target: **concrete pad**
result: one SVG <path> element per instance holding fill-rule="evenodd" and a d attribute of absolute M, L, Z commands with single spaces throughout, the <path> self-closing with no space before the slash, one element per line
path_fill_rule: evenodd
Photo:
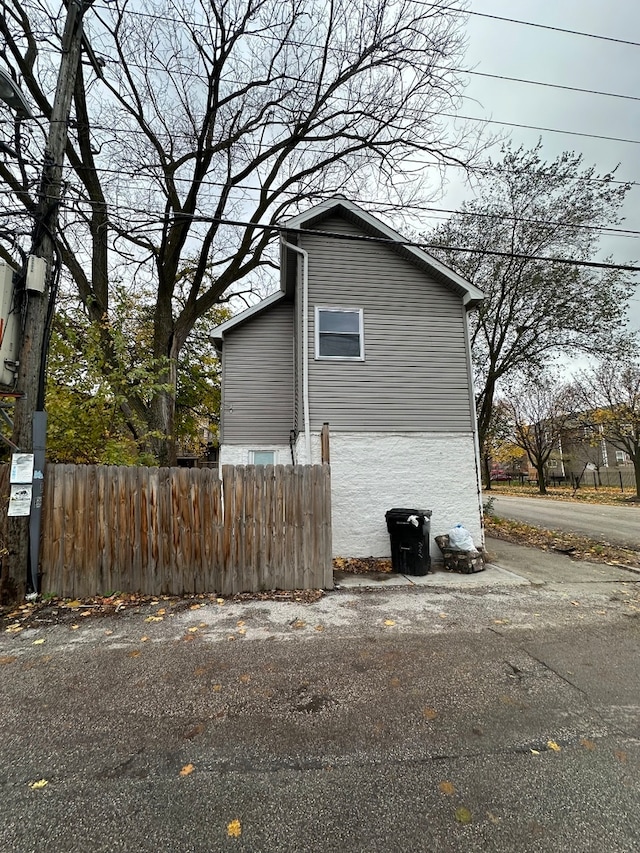
<path fill-rule="evenodd" d="M 474 588 L 488 586 L 530 586 L 530 581 L 524 577 L 495 565 L 486 564 L 484 571 L 468 574 L 446 571 L 436 567 L 432 573 L 424 576 L 407 576 L 412 585 L 421 586 L 443 586 L 461 589 Z"/>
<path fill-rule="evenodd" d="M 346 572 L 340 572 L 334 571 L 334 583 L 341 588 L 383 588 L 403 586 L 410 586 L 411 582 L 406 576 L 393 573 L 368 573 L 358 574 Z"/>
<path fill-rule="evenodd" d="M 487 565 L 482 572 L 467 574 L 448 572 L 436 566 L 431 573 L 421 576 L 404 575 L 392 573 L 370 573 L 358 574 L 342 572 L 334 572 L 335 583 L 341 588 L 373 588 L 378 589 L 401 586 L 446 587 L 458 589 L 465 589 L 492 586 L 528 586 L 530 581 L 515 573 L 494 565 Z"/>

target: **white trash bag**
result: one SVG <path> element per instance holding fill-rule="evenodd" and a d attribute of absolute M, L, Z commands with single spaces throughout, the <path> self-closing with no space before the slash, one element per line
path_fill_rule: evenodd
<path fill-rule="evenodd" d="M 452 549 L 462 551 L 476 551 L 472 537 L 468 530 L 460 524 L 458 524 L 448 532 L 449 540 L 449 547 Z"/>

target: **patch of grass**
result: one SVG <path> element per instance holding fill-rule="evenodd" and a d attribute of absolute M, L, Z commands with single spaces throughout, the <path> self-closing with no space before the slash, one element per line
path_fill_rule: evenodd
<path fill-rule="evenodd" d="M 581 487 L 575 491 L 571 486 L 548 486 L 546 495 L 541 495 L 537 487 L 528 485 L 512 485 L 502 482 L 492 483 L 492 490 L 483 492 L 485 500 L 490 500 L 501 495 L 505 495 L 537 498 L 543 500 L 560 500 L 581 503 L 617 505 L 623 504 L 627 505 L 634 502 L 635 493 L 632 489 L 628 489 L 623 492 L 618 488 L 610 487 L 600 487 L 596 490 L 591 486 Z"/>
<path fill-rule="evenodd" d="M 485 516 L 485 532 L 490 537 L 548 551 L 555 550 L 567 554 L 575 559 L 621 566 L 640 566 L 640 554 L 634 551 L 591 539 L 580 535 L 536 527 L 522 522 L 491 516 Z"/>

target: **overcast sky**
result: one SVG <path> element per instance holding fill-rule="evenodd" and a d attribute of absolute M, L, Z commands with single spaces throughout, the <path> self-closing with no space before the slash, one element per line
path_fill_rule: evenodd
<path fill-rule="evenodd" d="M 467 16 L 467 66 L 480 72 L 632 96 L 635 100 L 579 93 L 470 75 L 463 110 L 466 115 L 499 121 L 640 141 L 640 47 L 622 44 L 472 15 Z M 500 16 L 640 43 L 640 3 L 633 0 L 471 0 L 470 11 Z M 520 128 L 510 128 L 513 141 L 531 148 L 542 136 L 544 157 L 550 160 L 565 149 L 583 153 L 586 165 L 595 164 L 598 171 L 605 172 L 620 164 L 617 175 L 620 179 L 640 182 L 640 145 Z M 605 238 L 603 246 L 619 263 L 640 262 L 640 233 L 634 237 Z M 640 231 L 640 185 L 633 188 L 627 198 L 623 227 Z M 451 173 L 449 186 L 442 207 L 456 208 L 470 192 Z M 640 330 L 640 289 L 639 285 L 631 306 L 631 323 Z"/>

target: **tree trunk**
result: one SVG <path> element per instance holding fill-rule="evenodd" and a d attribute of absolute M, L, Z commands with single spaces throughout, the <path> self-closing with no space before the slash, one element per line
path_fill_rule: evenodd
<path fill-rule="evenodd" d="M 636 453 L 632 458 L 634 466 L 634 470 L 636 485 L 636 494 L 635 499 L 640 502 L 640 453 Z"/>
<path fill-rule="evenodd" d="M 484 489 L 488 491 L 492 489 L 491 481 L 490 462 L 490 458 L 488 454 L 482 454 L 482 470 L 484 481 Z"/>
<path fill-rule="evenodd" d="M 542 495 L 546 495 L 547 493 L 545 478 L 544 464 L 539 464 L 541 465 L 536 465 L 536 469 L 538 478 L 539 492 Z"/>

